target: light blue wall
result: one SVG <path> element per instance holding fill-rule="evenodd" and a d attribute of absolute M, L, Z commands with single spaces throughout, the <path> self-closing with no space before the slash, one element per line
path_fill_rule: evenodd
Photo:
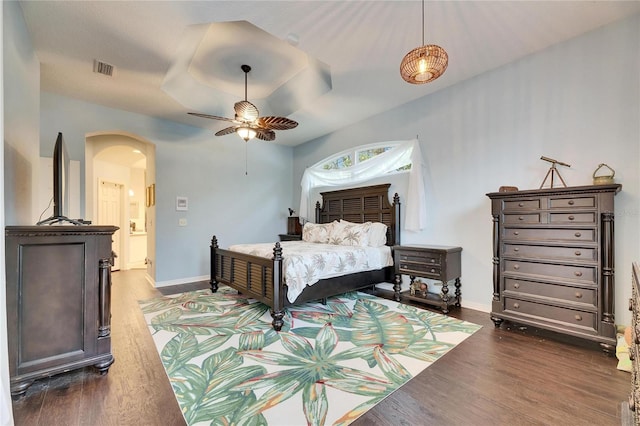
<path fill-rule="evenodd" d="M 402 242 L 458 245 L 463 247 L 463 305 L 489 310 L 492 293 L 492 226 L 489 201 L 485 193 L 497 191 L 502 184 L 516 186 L 522 189 L 534 189 L 540 186 L 550 164 L 540 160 L 541 154 L 571 164 L 570 168 L 558 168 L 569 186 L 592 184 L 592 173 L 600 163 L 606 163 L 616 170 L 616 181 L 624 186 L 616 200 L 616 321 L 623 324 L 630 321 L 627 303 L 630 293 L 629 281 L 631 262 L 640 259 L 639 235 L 640 225 L 640 15 L 632 17 L 547 49 L 507 65 L 308 143 L 294 149 L 294 193 L 299 197 L 299 183 L 305 167 L 348 147 L 379 141 L 419 137 L 427 171 L 428 228 L 419 233 L 402 232 Z M 396 179 L 394 183 L 402 199 L 407 182 Z"/>
<path fill-rule="evenodd" d="M 293 197 L 291 186 L 292 166 L 292 148 L 255 140 L 246 145 L 248 175 L 245 175 L 245 142 L 235 136 L 215 137 L 210 131 L 80 101 L 49 93 L 41 94 L 41 149 L 46 153 L 50 148 L 51 136 L 63 131 L 70 157 L 81 162 L 81 176 L 84 180 L 84 137 L 89 133 L 104 131 L 120 131 L 132 133 L 156 144 L 156 282 L 178 281 L 209 275 L 209 246 L 212 235 L 216 235 L 222 248 L 234 243 L 278 241 L 278 234 L 286 231 L 286 216 Z M 183 213 L 175 210 L 176 196 L 186 196 L 189 200 L 189 210 Z M 188 225 L 183 227 L 178 225 L 179 218 L 186 218 Z M 84 181 L 80 192 L 84 198 Z"/>

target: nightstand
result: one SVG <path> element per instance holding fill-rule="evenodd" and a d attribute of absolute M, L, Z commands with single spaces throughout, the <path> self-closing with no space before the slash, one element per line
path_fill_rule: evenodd
<path fill-rule="evenodd" d="M 394 264 L 395 268 L 394 291 L 394 300 L 407 299 L 424 303 L 441 308 L 444 314 L 449 313 L 449 306 L 460 307 L 461 289 L 461 247 L 430 245 L 414 245 L 410 246 L 394 246 Z M 443 286 L 439 294 L 414 288 L 415 277 L 425 278 L 440 281 Z M 410 289 L 401 293 L 402 274 L 409 275 L 411 282 Z M 453 296 L 449 294 L 449 284 L 450 280 L 454 280 L 455 291 Z"/>
<path fill-rule="evenodd" d="M 280 241 L 298 241 L 302 240 L 302 235 L 300 234 L 279 234 Z"/>

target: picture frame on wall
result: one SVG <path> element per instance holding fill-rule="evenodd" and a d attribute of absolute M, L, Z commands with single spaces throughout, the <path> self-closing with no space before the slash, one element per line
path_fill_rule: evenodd
<path fill-rule="evenodd" d="M 188 198 L 183 196 L 177 196 L 176 199 L 176 210 L 179 211 L 188 211 Z"/>

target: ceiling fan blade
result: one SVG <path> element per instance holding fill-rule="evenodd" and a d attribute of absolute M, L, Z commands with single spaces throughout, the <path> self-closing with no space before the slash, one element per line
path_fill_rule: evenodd
<path fill-rule="evenodd" d="M 215 136 L 222 136 L 230 134 L 235 132 L 237 127 L 238 126 L 232 126 L 221 130 L 215 133 Z"/>
<path fill-rule="evenodd" d="M 285 130 L 292 129 L 298 126 L 297 122 L 284 117 L 269 116 L 267 117 L 260 117 L 257 121 L 257 125 L 261 127 L 266 129 L 279 130 Z"/>
<path fill-rule="evenodd" d="M 275 140 L 275 133 L 273 130 L 261 128 L 256 128 L 256 138 L 259 139 L 266 141 L 271 141 Z"/>
<path fill-rule="evenodd" d="M 259 114 L 257 107 L 251 103 L 245 100 L 246 101 L 240 101 L 234 104 L 234 108 L 237 120 L 240 120 L 244 122 L 253 122 L 258 118 Z"/>
<path fill-rule="evenodd" d="M 225 121 L 232 122 L 236 122 L 236 120 L 229 118 L 205 114 L 198 113 L 188 112 L 189 115 L 198 116 L 198 117 L 211 119 Z"/>

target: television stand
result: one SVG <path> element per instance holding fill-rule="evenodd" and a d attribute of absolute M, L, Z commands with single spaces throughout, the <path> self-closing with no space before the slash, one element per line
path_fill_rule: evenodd
<path fill-rule="evenodd" d="M 86 225 L 85 221 L 81 220 L 76 220 L 68 218 L 64 216 L 52 216 L 44 220 L 37 222 L 37 226 L 44 225 L 51 225 L 59 223 L 63 223 L 68 222 L 74 225 Z"/>

